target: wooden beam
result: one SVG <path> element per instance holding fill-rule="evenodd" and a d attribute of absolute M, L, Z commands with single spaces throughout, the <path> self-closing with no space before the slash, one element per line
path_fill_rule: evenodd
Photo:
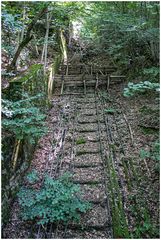
<path fill-rule="evenodd" d="M 67 62 L 66 71 L 66 75 L 68 75 L 69 67 L 68 68 L 68 64 Z"/>
<path fill-rule="evenodd" d="M 84 93 L 86 96 L 86 82 L 84 78 L 83 82 L 84 86 Z"/>
<path fill-rule="evenodd" d="M 127 76 L 121 75 L 117 75 L 119 76 L 115 75 L 110 75 L 110 77 L 115 78 L 125 78 Z"/>
<path fill-rule="evenodd" d="M 96 82 L 95 89 L 99 88 L 98 87 L 98 80 L 99 82 L 98 76 L 98 72 L 96 75 Z"/>
<path fill-rule="evenodd" d="M 103 76 L 107 76 L 104 74 L 103 73 L 100 69 L 99 71 Z"/>
<path fill-rule="evenodd" d="M 92 68 L 92 64 L 91 67 L 91 75 L 93 75 Z"/>
<path fill-rule="evenodd" d="M 110 75 L 106 76 L 108 77 L 107 82 L 107 92 L 109 90 L 110 80 Z"/>
<path fill-rule="evenodd" d="M 16 140 L 13 153 L 12 158 L 13 168 L 14 172 L 17 164 L 17 163 L 19 152 L 21 141 L 22 140 Z"/>
<path fill-rule="evenodd" d="M 62 95 L 83 95 L 85 93 L 81 92 L 83 93 L 65 93 Z M 61 94 L 54 94 L 54 96 L 61 96 Z"/>
<path fill-rule="evenodd" d="M 62 80 L 61 91 L 61 96 L 63 94 L 64 84 L 64 76 L 62 76 Z"/>

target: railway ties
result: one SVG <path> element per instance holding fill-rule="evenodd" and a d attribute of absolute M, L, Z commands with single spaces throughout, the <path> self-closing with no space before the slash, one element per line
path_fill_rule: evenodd
<path fill-rule="evenodd" d="M 84 199 L 92 203 L 92 209 L 87 212 L 86 214 L 82 215 L 80 225 L 74 224 L 69 227 L 79 229 L 79 225 L 84 227 L 85 231 L 78 234 L 83 234 L 84 238 L 87 238 L 87 236 L 94 237 L 103 237 L 110 238 L 112 234 L 111 229 L 111 224 L 109 220 L 109 215 L 106 203 L 107 199 L 105 188 L 105 179 L 99 145 L 98 132 L 98 128 L 95 116 L 96 116 L 95 103 L 95 94 L 89 94 L 87 93 L 85 97 L 80 99 L 79 96 L 75 96 L 75 100 L 77 104 L 77 116 L 74 139 L 75 137 L 75 156 L 73 160 L 72 166 L 73 180 L 76 183 L 80 184 Z M 88 104 L 91 99 L 93 103 Z M 81 106 L 80 101 L 84 100 Z M 83 120 L 86 119 L 86 122 Z M 94 232 L 97 230 L 97 233 Z"/>
<path fill-rule="evenodd" d="M 70 171 L 73 175 L 73 181 L 75 184 L 79 184 L 82 191 L 82 198 L 92 203 L 92 208 L 86 213 L 81 215 L 80 223 L 68 222 L 66 227 L 61 224 L 53 225 L 55 224 L 48 224 L 43 228 L 39 227 L 35 238 L 112 238 L 112 233 L 111 218 L 107 202 L 108 202 L 105 186 L 106 177 L 104 173 L 104 168 L 101 155 L 101 151 L 99 143 L 98 132 L 98 127 L 96 115 L 95 94 L 87 94 L 83 97 L 78 95 L 73 97 L 72 95 L 67 97 L 67 104 L 69 105 L 68 114 L 61 115 L 61 130 L 66 129 L 62 148 L 60 150 L 57 154 L 57 158 L 52 165 L 48 164 L 48 170 L 53 178 L 60 176 L 65 172 Z M 82 108 L 80 103 L 83 99 Z M 93 103 L 88 103 L 91 99 Z M 61 136 L 58 141 L 61 142 Z"/>
<path fill-rule="evenodd" d="M 131 178 L 133 173 L 129 171 L 129 167 L 124 164 L 123 158 L 125 158 L 126 151 L 122 137 L 122 129 L 118 120 L 122 121 L 120 113 L 108 113 L 104 110 L 107 108 L 117 107 L 109 101 L 109 105 L 105 102 L 101 96 L 101 92 L 97 92 L 94 94 L 79 95 L 61 96 L 62 100 L 64 97 L 64 105 L 68 106 L 68 110 L 67 114 L 59 114 L 62 118 L 61 122 L 62 132 L 63 134 L 63 129 L 66 129 L 64 138 L 63 147 L 58 155 L 57 161 L 53 164 L 53 168 L 51 169 L 57 177 L 63 174 L 64 172 L 69 171 L 73 174 L 73 180 L 75 184 L 79 184 L 83 193 L 83 198 L 92 203 L 92 209 L 81 216 L 80 224 L 69 222 L 66 227 L 61 224 L 46 226 L 46 228 L 40 230 L 37 238 L 106 238 L 112 238 L 113 234 L 113 211 L 119 211 L 120 218 L 123 218 L 124 224 L 128 221 L 125 215 L 126 211 L 126 207 L 125 203 L 126 197 L 126 179 L 124 179 L 122 171 L 126 170 L 127 178 Z M 126 121 L 123 121 L 123 128 L 127 130 Z M 114 201 L 115 206 L 114 210 L 112 205 Z"/>
<path fill-rule="evenodd" d="M 102 106 L 102 102 L 98 100 L 97 92 L 100 79 L 92 80 L 92 86 L 87 86 L 93 77 L 92 75 L 85 80 L 81 79 L 76 75 L 64 75 L 60 87 L 60 94 L 58 94 L 57 100 L 59 103 L 58 99 L 64 99 L 63 105 L 62 103 L 59 116 L 60 122 L 60 135 L 53 147 L 54 158 L 50 157 L 51 160 L 46 169 L 53 178 L 56 178 L 68 171 L 73 174 L 73 182 L 80 185 L 83 199 L 91 202 L 92 208 L 82 215 L 79 223 L 68 222 L 66 226 L 62 224 L 49 224 L 43 227 L 39 227 L 35 238 L 108 238 L 113 238 L 112 213 L 110 185 L 111 179 L 108 173 L 110 167 L 107 162 L 107 159 L 111 157 L 111 151 L 108 143 L 112 144 L 113 131 L 109 127 L 110 122 L 107 124 Z M 72 83 L 68 84 L 68 79 L 72 79 Z M 114 158 L 113 165 L 115 165 L 115 160 Z M 94 88 L 97 84 L 97 89 Z M 56 147 L 60 145 L 62 147 Z M 111 135 L 110 138 L 109 131 Z"/>

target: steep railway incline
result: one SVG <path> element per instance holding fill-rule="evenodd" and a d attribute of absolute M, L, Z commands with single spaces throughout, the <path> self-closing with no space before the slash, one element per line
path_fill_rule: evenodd
<path fill-rule="evenodd" d="M 70 222 L 64 227 L 60 225 L 55 226 L 51 225 L 44 228 L 40 227 L 37 229 L 37 233 L 31 233 L 37 238 L 113 238 L 116 234 L 115 225 L 119 236 L 119 231 L 123 228 L 126 235 L 128 235 L 127 224 L 128 219 L 125 213 L 126 206 L 125 201 L 126 196 L 122 173 L 119 166 L 121 163 L 121 154 L 124 155 L 123 136 L 121 136 L 122 127 L 128 131 L 128 127 L 126 121 L 119 120 L 120 113 L 113 111 L 112 107 L 112 103 L 107 92 L 110 84 L 118 83 L 122 81 L 121 77 L 110 76 L 114 68 L 102 69 L 99 75 L 98 70 L 85 67 L 79 64 L 72 67 L 62 66 L 60 74 L 55 77 L 55 92 L 52 102 L 54 109 L 61 109 L 58 114 L 57 119 L 54 123 L 55 129 L 53 132 L 53 139 L 56 139 L 49 154 L 48 161 L 45 172 L 48 171 L 51 176 L 56 177 L 61 175 L 67 171 L 72 172 L 74 183 L 80 184 L 84 199 L 92 203 L 92 209 L 82 216 L 79 224 Z M 105 91 L 98 90 L 102 85 Z M 130 135 L 127 134 L 127 138 L 131 141 Z M 56 129 L 59 129 L 59 133 L 56 134 Z"/>
<path fill-rule="evenodd" d="M 135 152 L 133 133 L 121 104 L 110 95 L 110 87 L 114 84 L 120 84 L 123 80 L 125 76 L 115 76 L 111 74 L 116 70 L 111 67 L 101 68 L 95 69 L 90 66 L 87 67 L 83 64 L 76 64 L 72 66 L 61 66 L 59 74 L 55 76 L 54 81 L 55 90 L 52 100 L 52 107 L 49 114 L 49 124 L 50 134 L 43 139 L 38 150 L 39 154 L 37 160 L 33 160 L 31 168 L 38 170 L 39 174 L 47 173 L 54 178 L 61 176 L 64 172 L 68 172 L 72 173 L 74 183 L 79 184 L 83 194 L 83 198 L 92 203 L 92 208 L 86 213 L 81 215 L 81 219 L 79 223 L 69 222 L 65 227 L 61 224 L 48 224 L 42 227 L 37 225 L 26 224 L 19 220 L 14 212 L 11 227 L 12 230 L 14 223 L 16 227 L 13 238 L 32 238 L 37 239 L 48 238 L 118 238 L 129 238 L 129 227 L 133 220 L 129 212 L 129 204 L 128 195 L 133 189 L 137 188 L 138 171 L 138 167 L 134 161 L 133 156 L 129 156 L 129 152 Z M 140 209 L 140 207 L 136 200 L 135 207 Z M 22 230 L 17 234 L 17 226 Z"/>

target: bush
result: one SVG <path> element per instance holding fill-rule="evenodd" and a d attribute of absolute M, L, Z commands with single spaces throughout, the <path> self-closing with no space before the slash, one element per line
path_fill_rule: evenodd
<path fill-rule="evenodd" d="M 144 68 L 143 73 L 146 78 L 151 79 L 151 81 L 158 81 L 159 79 L 159 68 L 157 67 L 153 67 L 149 68 Z"/>
<path fill-rule="evenodd" d="M 2 100 L 2 110 L 3 116 L 2 125 L 4 129 L 5 130 L 10 132 L 14 134 L 17 140 L 18 139 L 24 139 L 28 138 L 31 143 L 33 143 L 44 134 L 47 132 L 47 127 L 45 127 L 45 123 L 44 120 L 46 116 L 46 115 L 42 113 L 38 107 L 34 106 L 34 105 L 33 101 L 38 98 L 39 98 L 38 94 L 37 96 L 28 98 L 23 100 L 15 101 L 15 102 L 7 100 L 6 99 Z"/>
<path fill-rule="evenodd" d="M 154 83 L 147 81 L 143 82 L 142 82 L 135 84 L 130 82 L 128 83 L 128 87 L 126 88 L 124 88 L 124 93 L 122 94 L 126 97 L 134 96 L 137 93 L 144 93 L 148 90 L 160 91 L 159 90 L 160 84 L 158 83 Z"/>
<path fill-rule="evenodd" d="M 21 208 L 21 213 L 22 219 L 27 220 L 36 220 L 38 224 L 44 224 L 50 222 L 54 222 L 61 221 L 65 223 L 70 220 L 78 221 L 80 217 L 80 212 L 86 212 L 90 208 L 90 204 L 81 200 L 77 194 L 80 190 L 78 185 L 72 183 L 71 174 L 67 173 L 55 180 L 48 176 L 45 176 L 42 186 L 39 190 L 35 189 L 32 184 L 28 187 L 24 187 L 19 191 L 18 195 L 19 201 Z M 37 181 L 37 176 L 35 172 L 28 175 L 28 179 L 33 185 L 34 180 Z"/>

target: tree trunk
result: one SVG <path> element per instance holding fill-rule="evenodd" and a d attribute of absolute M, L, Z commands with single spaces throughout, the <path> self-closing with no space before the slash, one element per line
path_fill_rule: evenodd
<path fill-rule="evenodd" d="M 35 43 L 35 48 L 37 56 L 38 57 L 39 56 L 39 52 L 38 47 L 36 43 L 36 36 L 34 34 L 33 36 Z"/>
<path fill-rule="evenodd" d="M 51 15 L 50 17 L 48 12 L 47 14 L 46 23 L 46 32 L 44 46 L 44 72 L 47 65 L 47 54 L 48 42 L 49 28 L 51 19 Z"/>
<path fill-rule="evenodd" d="M 12 61 L 7 70 L 8 71 L 12 71 L 10 70 L 16 71 L 16 63 L 19 56 L 23 48 L 30 42 L 33 37 L 34 36 L 30 36 L 31 32 L 31 31 L 35 25 L 38 19 L 42 17 L 45 12 L 47 11 L 48 7 L 49 6 L 46 6 L 37 14 L 29 25 L 27 29 L 26 33 L 23 39 L 23 40 L 18 47 L 18 49 L 17 49 Z"/>
<path fill-rule="evenodd" d="M 64 64 L 66 65 L 68 61 L 67 54 L 67 48 L 66 39 L 63 33 L 63 30 L 61 30 L 60 33 L 61 43 L 63 56 L 64 60 Z"/>
<path fill-rule="evenodd" d="M 19 56 L 23 48 L 30 42 L 33 37 L 34 36 L 29 36 L 29 37 L 24 39 L 20 44 L 18 47 L 18 48 L 10 65 L 8 69 L 8 71 L 14 70 L 15 72 L 16 70 L 16 63 Z"/>
<path fill-rule="evenodd" d="M 41 58 L 41 63 L 43 63 L 44 53 L 45 49 L 45 45 L 44 43 L 43 48 Z"/>
<path fill-rule="evenodd" d="M 26 14 L 26 10 L 25 3 L 24 1 L 23 15 L 23 24 L 21 34 L 20 40 L 22 43 L 24 36 L 25 24 Z"/>

